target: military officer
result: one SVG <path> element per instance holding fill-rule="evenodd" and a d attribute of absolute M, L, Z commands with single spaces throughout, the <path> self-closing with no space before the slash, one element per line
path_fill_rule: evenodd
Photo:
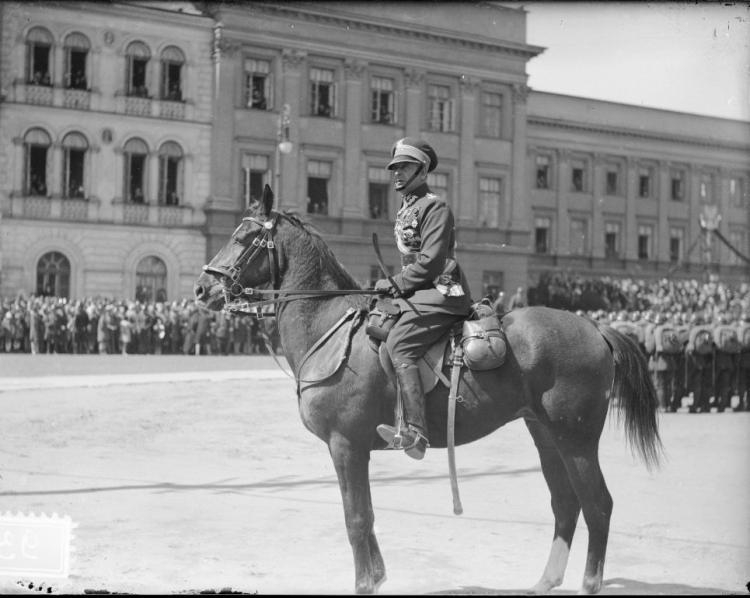
<path fill-rule="evenodd" d="M 392 172 L 393 184 L 402 201 L 395 220 L 394 231 L 396 244 L 401 255 L 401 272 L 392 277 L 398 289 L 387 279 L 378 280 L 374 289 L 397 298 L 393 302 L 401 307 L 402 314 L 390 332 L 386 342 L 386 347 L 393 363 L 403 402 L 407 427 L 403 431 L 382 423 L 376 430 L 393 448 L 403 448 L 411 458 L 422 459 L 429 444 L 425 413 L 425 400 L 417 363 L 432 344 L 469 313 L 471 306 L 468 283 L 455 258 L 455 241 L 454 218 L 449 205 L 428 188 L 427 175 L 437 166 L 438 158 L 433 148 L 423 140 L 407 137 L 395 142 L 391 152 L 392 159 L 386 167 Z M 418 314 L 398 296 L 408 297 Z M 401 439 L 397 447 L 393 441 L 400 433 Z"/>

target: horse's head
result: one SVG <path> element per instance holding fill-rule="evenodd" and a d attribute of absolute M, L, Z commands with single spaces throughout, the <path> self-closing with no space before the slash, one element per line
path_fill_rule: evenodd
<path fill-rule="evenodd" d="M 199 304 L 209 309 L 218 310 L 230 301 L 251 298 L 253 288 L 271 286 L 276 287 L 278 283 L 278 257 L 274 240 L 279 214 L 272 210 L 274 197 L 271 189 L 267 184 L 264 189 L 262 199 L 248 209 L 227 243 L 203 269 L 194 286 L 195 297 Z"/>

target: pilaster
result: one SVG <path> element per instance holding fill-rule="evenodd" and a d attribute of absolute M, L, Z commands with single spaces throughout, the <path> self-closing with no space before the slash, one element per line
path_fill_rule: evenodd
<path fill-rule="evenodd" d="M 628 260 L 637 260 L 638 225 L 636 215 L 637 202 L 636 193 L 636 170 L 637 164 L 634 158 L 628 156 L 625 161 L 625 171 L 624 175 L 626 208 L 625 209 L 626 216 L 625 237 L 625 258 Z"/>
<path fill-rule="evenodd" d="M 346 150 L 343 157 L 343 172 L 344 186 L 342 212 L 344 218 L 362 218 L 364 206 L 361 198 L 366 196 L 366 189 L 363 184 L 368 178 L 362 174 L 362 84 L 362 76 L 367 66 L 365 62 L 357 60 L 347 60 L 344 65 L 345 84 L 346 88 L 345 143 Z"/>
<path fill-rule="evenodd" d="M 512 176 L 511 187 L 513 199 L 511 209 L 509 229 L 519 231 L 528 231 L 530 227 L 531 202 L 528 196 L 527 178 L 525 169 L 527 138 L 527 100 L 530 89 L 526 84 L 514 84 L 513 89 L 513 122 L 512 145 Z"/>
<path fill-rule="evenodd" d="M 557 208 L 557 241 L 558 253 L 564 249 L 565 256 L 570 253 L 570 217 L 568 196 L 565 185 L 570 161 L 570 152 L 567 150 L 557 150 L 550 167 L 555 176 L 553 185 Z"/>
<path fill-rule="evenodd" d="M 452 206 L 460 224 L 470 225 L 477 220 L 477 180 L 474 159 L 475 154 L 474 147 L 476 127 L 477 97 L 480 82 L 479 78 L 462 76 L 459 81 L 461 94 L 460 132 L 459 147 L 459 196 Z M 473 201 L 466 201 L 466 198 L 474 198 Z"/>
<path fill-rule="evenodd" d="M 406 101 L 405 130 L 406 136 L 419 136 L 420 132 L 423 128 L 423 90 L 425 75 L 424 71 L 417 69 L 407 69 L 404 74 L 404 80 L 406 88 Z"/>

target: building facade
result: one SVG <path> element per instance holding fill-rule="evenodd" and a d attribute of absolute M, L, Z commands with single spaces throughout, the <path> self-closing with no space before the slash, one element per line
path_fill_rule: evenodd
<path fill-rule="evenodd" d="M 1 295 L 49 293 L 73 298 L 98 295 L 166 301 L 190 295 L 197 267 L 205 257 L 204 206 L 210 191 L 210 152 L 213 97 L 211 50 L 213 21 L 207 16 L 138 6 L 90 2 L 41 3 L 11 2 L 1 4 L 2 36 L 0 51 L 0 193 L 2 242 Z"/>
<path fill-rule="evenodd" d="M 280 208 L 297 211 L 320 228 L 339 259 L 364 286 L 380 276 L 370 241 L 373 231 L 381 237 L 385 258 L 393 268 L 399 262 L 390 237 L 398 200 L 385 169 L 392 144 L 405 135 L 423 137 L 437 149 L 440 163 L 428 182 L 451 204 L 457 219 L 458 256 L 477 296 L 532 284 L 540 271 L 564 268 L 586 275 L 698 277 L 707 262 L 728 281 L 750 280 L 746 263 L 718 243 L 696 250 L 701 215 L 721 214 L 719 229 L 741 253 L 749 254 L 750 124 L 533 91 L 527 87 L 526 63 L 544 50 L 526 43 L 525 11 L 491 2 L 464 3 L 254 2 L 240 3 L 154 2 L 29 4 L 0 3 L 0 233 L 0 294 L 52 292 L 73 297 L 99 295 L 156 300 L 186 298 L 201 267 L 227 240 L 245 208 L 270 183 Z"/>

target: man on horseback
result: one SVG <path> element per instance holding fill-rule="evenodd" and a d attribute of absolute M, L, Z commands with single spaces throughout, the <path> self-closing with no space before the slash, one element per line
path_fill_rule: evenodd
<path fill-rule="evenodd" d="M 422 459 L 428 445 L 424 395 L 417 362 L 454 324 L 462 320 L 470 312 L 471 302 L 468 284 L 455 258 L 455 240 L 454 217 L 446 201 L 434 194 L 427 185 L 427 175 L 438 165 L 437 155 L 431 146 L 419 139 L 407 137 L 395 143 L 387 169 L 392 171 L 394 188 L 402 195 L 402 202 L 395 221 L 394 232 L 397 246 L 401 255 L 401 272 L 388 279 L 378 280 L 374 289 L 397 298 L 393 302 L 401 308 L 402 314 L 387 336 L 386 347 L 393 363 L 404 407 L 407 428 L 400 431 L 402 447 L 411 458 Z M 399 432 L 395 427 L 382 424 L 377 427 L 378 434 L 391 445 Z M 398 297 L 410 298 L 408 304 Z"/>

